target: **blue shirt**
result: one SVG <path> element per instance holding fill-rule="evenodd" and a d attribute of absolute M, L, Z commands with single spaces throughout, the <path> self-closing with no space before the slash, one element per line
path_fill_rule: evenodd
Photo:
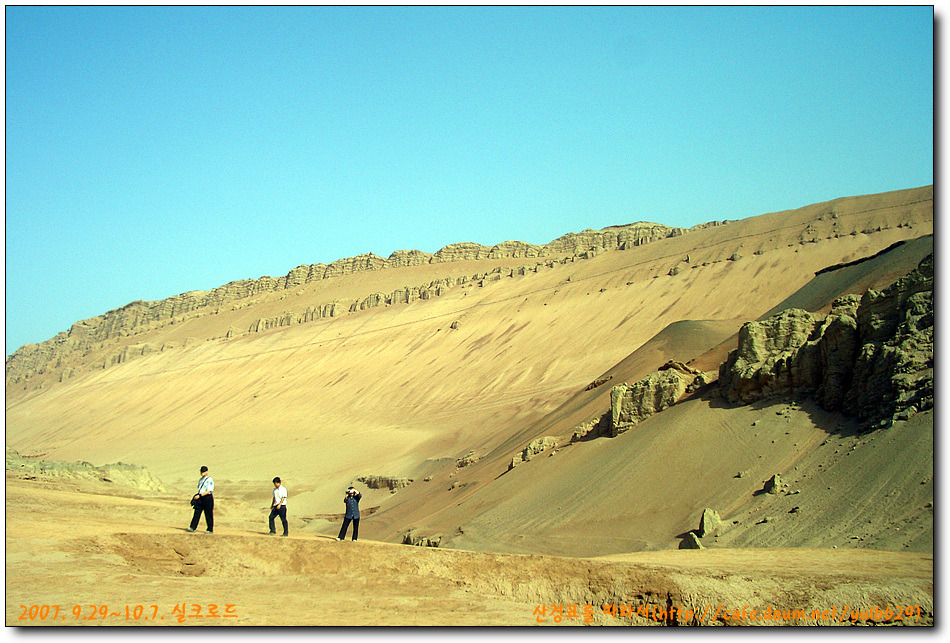
<path fill-rule="evenodd" d="M 344 500 L 346 507 L 345 519 L 360 519 L 359 505 L 358 504 L 361 497 L 359 493 L 354 496 L 347 496 Z"/>

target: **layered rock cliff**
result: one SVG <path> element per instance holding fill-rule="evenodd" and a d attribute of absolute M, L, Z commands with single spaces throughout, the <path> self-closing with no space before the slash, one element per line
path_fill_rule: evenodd
<path fill-rule="evenodd" d="M 738 346 L 720 367 L 717 382 L 716 371 L 705 373 L 673 360 L 638 382 L 611 387 L 611 408 L 603 418 L 575 427 L 573 442 L 594 431 L 596 436 L 617 437 L 651 416 L 664 411 L 697 390 L 716 382 L 713 392 L 736 404 L 749 404 L 763 399 L 805 395 L 814 397 L 824 409 L 859 418 L 869 428 L 890 426 L 893 422 L 933 408 L 934 261 L 930 254 L 911 272 L 883 291 L 869 290 L 862 296 L 848 295 L 835 300 L 829 315 L 814 314 L 800 309 L 787 309 L 767 319 L 743 324 L 738 335 Z"/>
<path fill-rule="evenodd" d="M 733 402 L 747 403 L 784 394 L 813 394 L 823 408 L 859 418 L 869 425 L 883 426 L 933 407 L 934 263 L 931 254 L 913 271 L 883 291 L 868 290 L 862 297 L 848 296 L 838 299 L 827 316 L 813 315 L 801 310 L 788 310 L 761 322 L 748 322 L 740 330 L 738 347 L 720 369 L 719 381 L 726 398 Z"/>
<path fill-rule="evenodd" d="M 195 314 L 267 293 L 295 288 L 316 281 L 334 278 L 357 272 L 390 269 L 416 265 L 485 259 L 579 256 L 584 259 L 602 250 L 623 249 L 685 233 L 684 229 L 649 223 L 641 222 L 607 228 L 599 232 L 591 230 L 565 235 L 546 245 L 538 246 L 518 241 L 507 241 L 491 247 L 468 242 L 449 245 L 432 254 L 416 250 L 398 250 L 387 259 L 368 253 L 323 264 L 299 265 L 282 278 L 265 277 L 235 281 L 209 291 L 192 291 L 158 301 L 136 301 L 93 318 L 77 322 L 67 331 L 39 344 L 27 344 L 6 358 L 6 384 L 21 382 L 33 376 L 61 369 L 72 359 L 85 354 L 96 345 L 180 320 L 186 315 Z M 477 281 L 499 279 L 503 274 L 499 271 L 445 279 L 421 285 L 409 285 L 391 293 L 372 293 L 357 301 L 329 302 L 300 311 L 289 311 L 277 316 L 257 320 L 246 331 L 255 332 L 353 312 L 375 306 L 405 303 L 440 295 L 448 288 L 470 280 Z M 123 350 L 106 358 L 102 366 L 118 363 L 129 357 Z M 514 269 L 519 275 L 538 268 L 536 264 Z M 164 349 L 168 347 L 147 347 L 132 354 Z M 72 371 L 65 370 L 62 377 L 68 377 Z M 239 331 L 230 329 L 227 337 Z"/>

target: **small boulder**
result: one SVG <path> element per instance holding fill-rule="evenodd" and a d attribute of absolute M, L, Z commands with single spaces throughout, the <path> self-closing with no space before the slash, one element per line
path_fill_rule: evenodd
<path fill-rule="evenodd" d="M 715 536 L 720 534 L 723 528 L 724 524 L 719 514 L 715 510 L 708 508 L 704 508 L 699 527 L 696 531 L 697 536 L 701 538 L 712 535 Z"/>
<path fill-rule="evenodd" d="M 765 492 L 773 495 L 778 494 L 782 491 L 785 486 L 781 479 L 779 474 L 775 474 L 765 483 L 764 488 Z"/>
<path fill-rule="evenodd" d="M 679 549 L 703 549 L 705 548 L 700 541 L 695 532 L 689 531 L 680 543 Z"/>

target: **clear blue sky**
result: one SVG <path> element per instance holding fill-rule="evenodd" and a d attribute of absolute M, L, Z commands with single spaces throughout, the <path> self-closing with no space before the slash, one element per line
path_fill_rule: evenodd
<path fill-rule="evenodd" d="M 490 245 L 511 239 L 543 244 L 565 233 L 644 220 L 679 226 L 751 216 L 844 196 L 914 187 L 933 183 L 933 9 L 929 7 L 782 8 L 492 7 L 474 8 L 6 7 L 6 352 L 50 338 L 73 323 L 139 299 L 155 300 L 240 279 L 284 275 L 293 267 L 372 252 L 384 257 L 401 248 L 431 251 L 464 240 Z"/>

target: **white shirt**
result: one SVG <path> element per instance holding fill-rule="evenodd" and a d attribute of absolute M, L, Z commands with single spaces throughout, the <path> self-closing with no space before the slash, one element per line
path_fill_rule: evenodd
<path fill-rule="evenodd" d="M 281 506 L 286 506 L 286 500 L 288 496 L 287 490 L 281 485 L 280 485 L 274 489 L 272 507 L 277 508 Z"/>
<path fill-rule="evenodd" d="M 201 494 L 207 492 L 212 493 L 214 488 L 214 484 L 212 479 L 210 475 L 201 477 L 198 483 L 198 493 Z"/>

